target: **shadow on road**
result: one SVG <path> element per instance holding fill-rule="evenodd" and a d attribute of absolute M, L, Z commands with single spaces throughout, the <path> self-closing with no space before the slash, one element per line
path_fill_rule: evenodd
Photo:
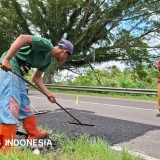
<path fill-rule="evenodd" d="M 62 110 L 58 109 L 54 112 L 49 112 L 48 114 L 38 115 L 37 116 L 37 121 L 39 125 L 41 125 L 46 128 L 50 128 L 54 131 L 53 132 L 59 131 L 68 135 L 78 135 L 82 134 L 87 133 L 92 136 L 96 137 L 100 137 L 107 141 L 110 145 L 117 144 L 123 142 L 125 142 L 145 134 L 146 132 L 154 130 L 160 129 L 160 127 L 156 126 L 139 123 L 123 120 L 106 117 L 95 115 L 94 116 L 94 112 L 79 110 L 68 108 L 67 110 L 83 123 L 93 124 L 96 126 L 92 127 L 87 127 L 83 126 L 71 125 L 67 122 L 69 121 L 73 121 L 74 120 Z"/>

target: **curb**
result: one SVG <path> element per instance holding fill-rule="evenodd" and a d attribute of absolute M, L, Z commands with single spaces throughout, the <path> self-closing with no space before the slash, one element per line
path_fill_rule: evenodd
<path fill-rule="evenodd" d="M 136 151 L 128 150 L 128 153 L 134 156 L 142 158 L 145 160 L 159 160 L 159 159 L 149 156 L 148 155 L 137 152 Z M 119 146 L 111 146 L 111 150 L 112 149 L 116 151 L 120 152 L 125 148 L 123 148 Z"/>

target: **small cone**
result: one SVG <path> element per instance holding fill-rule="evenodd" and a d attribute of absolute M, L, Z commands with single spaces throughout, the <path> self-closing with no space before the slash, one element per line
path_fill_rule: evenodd
<path fill-rule="evenodd" d="M 77 94 L 76 101 L 76 105 L 79 105 L 79 96 Z"/>

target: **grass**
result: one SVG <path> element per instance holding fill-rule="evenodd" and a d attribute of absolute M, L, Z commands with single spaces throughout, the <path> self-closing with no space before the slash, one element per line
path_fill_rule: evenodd
<path fill-rule="evenodd" d="M 117 98 L 132 99 L 142 100 L 151 101 L 157 101 L 157 96 L 155 95 L 148 95 L 136 94 L 132 94 L 118 93 L 114 93 L 108 92 L 104 93 L 94 92 L 76 91 L 71 91 L 63 90 L 53 89 L 49 89 L 53 92 L 56 93 L 60 93 L 75 94 L 79 94 L 93 96 L 109 97 Z"/>
<path fill-rule="evenodd" d="M 105 141 L 104 141 L 100 138 L 89 138 L 89 136 L 87 135 L 83 135 L 77 139 L 71 138 L 66 137 L 66 142 L 61 144 L 63 147 L 58 151 L 54 153 L 53 158 L 53 160 L 55 155 L 58 159 L 56 160 L 67 160 L 65 159 L 72 160 L 136 160 L 140 159 L 129 154 L 127 151 L 123 150 L 120 154 L 116 154 Z"/>
<path fill-rule="evenodd" d="M 16 152 L 16 151 L 11 154 L 7 155 L 0 154 L 0 159 L 7 160 L 140 160 L 140 158 L 129 154 L 128 152 L 124 150 L 118 154 L 113 151 L 107 143 L 100 138 L 91 138 L 87 135 L 84 135 L 78 138 L 74 137 L 70 137 L 70 138 L 64 135 L 58 133 L 53 135 L 54 139 L 58 141 L 61 145 L 61 148 L 58 149 L 53 152 L 48 153 L 44 155 L 34 155 L 30 150 L 26 149 L 24 153 L 20 152 Z"/>
<path fill-rule="evenodd" d="M 139 94 L 133 94 L 121 93 L 105 92 L 100 92 L 96 91 L 98 92 L 94 91 L 95 92 L 89 91 L 85 91 L 73 90 L 57 89 L 48 89 L 51 91 L 55 93 L 62 93 L 69 94 L 84 95 L 94 96 L 105 97 L 119 98 L 128 99 L 142 100 L 149 101 L 157 101 L 157 95 L 153 95 Z M 37 90 L 32 87 L 31 86 L 30 90 L 37 91 Z"/>

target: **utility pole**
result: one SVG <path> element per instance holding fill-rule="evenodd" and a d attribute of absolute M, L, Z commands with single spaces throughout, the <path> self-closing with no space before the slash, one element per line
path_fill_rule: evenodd
<path fill-rule="evenodd" d="M 95 70 L 95 49 L 94 47 L 93 50 L 93 64 L 94 66 L 93 66 Z"/>
<path fill-rule="evenodd" d="M 92 80 L 94 83 L 94 80 L 98 82 L 100 86 L 101 84 L 101 83 L 99 79 L 96 74 L 95 70 L 95 66 L 96 58 L 95 48 L 91 48 L 94 49 L 90 51 L 92 51 L 93 59 L 93 65 L 90 64 L 92 63 L 88 63 L 91 69 L 93 74 L 91 75 L 93 76 Z"/>

